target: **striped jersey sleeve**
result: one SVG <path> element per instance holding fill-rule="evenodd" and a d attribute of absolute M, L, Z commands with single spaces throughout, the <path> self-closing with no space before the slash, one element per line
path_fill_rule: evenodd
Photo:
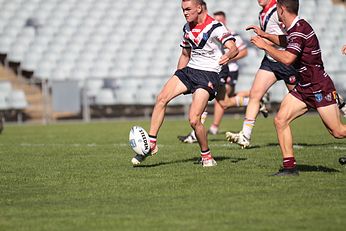
<path fill-rule="evenodd" d="M 183 29 L 183 33 L 182 38 L 183 36 L 181 43 L 180 42 L 180 47 L 185 48 L 191 48 L 191 46 L 189 42 L 188 41 L 187 37 L 185 36 L 186 34 L 186 29 L 184 25 Z"/>
<path fill-rule="evenodd" d="M 216 29 L 215 29 L 214 33 L 216 33 L 216 36 L 217 38 L 223 46 L 227 41 L 231 40 L 236 41 L 235 37 L 232 34 L 222 23 L 222 26 L 221 26 Z"/>

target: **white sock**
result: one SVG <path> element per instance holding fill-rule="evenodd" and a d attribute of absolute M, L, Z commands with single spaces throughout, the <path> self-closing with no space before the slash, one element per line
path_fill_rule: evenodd
<path fill-rule="evenodd" d="M 245 137 L 250 140 L 251 138 L 251 136 L 252 130 L 255 124 L 255 120 L 253 119 L 249 119 L 245 118 L 243 124 L 243 126 L 242 130 Z"/>
<path fill-rule="evenodd" d="M 237 107 L 240 107 L 247 106 L 249 101 L 249 97 L 235 96 L 236 104 Z"/>
<path fill-rule="evenodd" d="M 201 116 L 201 123 L 204 124 L 207 118 L 208 112 L 206 111 L 204 111 Z"/>

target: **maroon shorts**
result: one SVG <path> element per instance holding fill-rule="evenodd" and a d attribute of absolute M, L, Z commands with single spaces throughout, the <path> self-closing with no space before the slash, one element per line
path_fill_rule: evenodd
<path fill-rule="evenodd" d="M 312 108 L 316 109 L 320 107 L 330 106 L 328 105 L 336 104 L 336 92 L 335 87 L 331 79 L 330 78 L 326 78 L 325 80 L 320 82 L 316 84 L 313 84 L 306 86 L 298 84 L 298 85 L 289 93 L 303 102 L 310 108 Z"/>

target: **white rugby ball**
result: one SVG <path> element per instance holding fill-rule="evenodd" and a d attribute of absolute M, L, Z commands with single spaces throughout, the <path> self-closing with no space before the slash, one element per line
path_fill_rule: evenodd
<path fill-rule="evenodd" d="M 148 155 L 150 151 L 150 146 L 148 133 L 142 127 L 138 126 L 133 126 L 130 131 L 129 136 L 129 143 L 134 152 L 140 155 Z"/>

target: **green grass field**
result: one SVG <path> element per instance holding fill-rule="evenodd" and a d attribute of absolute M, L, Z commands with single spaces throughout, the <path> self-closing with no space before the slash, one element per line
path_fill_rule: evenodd
<path fill-rule="evenodd" d="M 176 137 L 190 131 L 187 121 L 180 119 L 166 119 L 158 138 L 160 151 L 157 156 L 149 158 L 142 167 L 132 168 L 130 161 L 133 155 L 128 144 L 128 133 L 132 125 L 141 125 L 148 130 L 150 121 L 120 121 L 94 122 L 89 124 L 77 123 L 56 124 L 47 126 L 33 125 L 8 125 L 0 136 L 0 230 L 166 230 L 313 230 L 346 230 L 346 167 L 339 165 L 338 158 L 346 155 L 346 141 L 332 138 L 323 126 L 318 116 L 308 115 L 294 122 L 293 129 L 297 163 L 300 170 L 300 177 L 269 177 L 268 175 L 277 171 L 282 163 L 272 118 L 258 119 L 252 139 L 253 149 L 241 150 L 238 146 L 225 142 L 223 134 L 209 137 L 211 150 L 218 164 L 215 168 L 203 168 L 193 163 L 199 157 L 199 149 L 197 145 L 181 144 Z M 223 122 L 222 129 L 236 131 L 241 128 L 242 120 L 226 117 Z"/>

